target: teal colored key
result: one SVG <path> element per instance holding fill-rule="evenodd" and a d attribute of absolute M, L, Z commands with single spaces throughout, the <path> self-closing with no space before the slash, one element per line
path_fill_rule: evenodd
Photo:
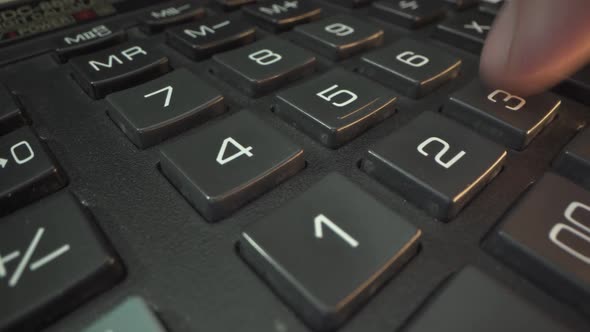
<path fill-rule="evenodd" d="M 166 330 L 143 300 L 139 297 L 130 297 L 125 301 L 96 321 L 82 332 L 127 332 L 131 331 L 154 332 L 165 332 Z"/>

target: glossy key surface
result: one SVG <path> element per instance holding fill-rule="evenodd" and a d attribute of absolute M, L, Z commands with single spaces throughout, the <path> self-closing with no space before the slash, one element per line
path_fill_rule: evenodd
<path fill-rule="evenodd" d="M 83 29 L 79 29 L 68 33 L 55 39 L 55 55 L 58 60 L 63 63 L 72 57 L 91 53 L 109 47 L 127 40 L 127 33 L 119 27 L 111 24 L 98 24 Z"/>
<path fill-rule="evenodd" d="M 490 181 L 497 175 L 506 159 L 507 152 L 501 147 L 453 121 L 435 113 L 425 112 L 407 125 L 380 142 L 370 149 L 362 165 L 363 170 L 381 182 L 396 190 L 403 196 L 433 216 L 445 221 L 453 217 Z"/>
<path fill-rule="evenodd" d="M 570 179 L 581 186 L 590 189 L 590 130 L 586 129 L 583 129 L 575 136 L 561 152 L 557 158 L 553 162 L 553 167 L 556 171 L 558 173 Z"/>
<path fill-rule="evenodd" d="M 453 331 L 458 332 L 495 332 L 499 331 L 510 332 L 530 331 L 545 332 L 573 332 L 572 330 L 552 319 L 550 312 L 544 312 L 534 306 L 535 304 L 522 298 L 506 286 L 474 267 L 466 267 L 441 287 L 417 313 L 406 327 L 400 330 L 404 332 Z"/>
<path fill-rule="evenodd" d="M 100 99 L 110 93 L 124 89 L 157 77 L 169 71 L 169 59 L 151 45 L 138 41 L 123 44 L 94 53 L 70 59 L 70 64 L 73 71 L 73 76 L 83 90 L 95 99 Z"/>
<path fill-rule="evenodd" d="M 533 186 L 507 214 L 486 244 L 486 248 L 502 260 L 510 264 L 516 271 L 533 280 L 553 295 L 570 303 L 584 312 L 590 315 L 590 192 L 559 176 L 548 173 Z"/>
<path fill-rule="evenodd" d="M 0 135 L 5 134 L 25 124 L 26 120 L 24 113 L 20 106 L 13 95 L 6 86 L 0 84 Z"/>
<path fill-rule="evenodd" d="M 416 40 L 408 39 L 402 39 L 392 45 L 368 54 L 362 57 L 362 64 L 361 71 L 370 77 L 374 78 L 384 84 L 392 87 L 410 97 L 417 98 L 425 96 L 450 80 L 454 79 L 459 73 L 462 60 L 435 47 Z"/>
<path fill-rule="evenodd" d="M 313 72 L 317 59 L 312 53 L 291 43 L 275 37 L 269 37 L 257 42 L 235 50 L 213 56 L 215 74 L 244 92 L 251 96 L 259 96 L 279 88 L 292 81 L 296 80 Z"/>
<path fill-rule="evenodd" d="M 404 27 L 414 29 L 422 27 L 445 16 L 445 7 L 443 1 L 422 0 L 402 1 L 377 1 L 373 3 L 371 13 L 375 16 L 387 22 L 391 22 Z"/>
<path fill-rule="evenodd" d="M 513 149 L 522 150 L 539 134 L 544 127 L 548 126 L 558 113 L 562 102 L 556 95 L 546 92 L 524 98 L 505 90 L 488 87 L 478 80 L 474 80 L 465 87 L 450 95 L 449 100 L 443 108 L 443 112 L 483 134 Z"/>
<path fill-rule="evenodd" d="M 0 220 L 0 299 L 0 331 L 38 331 L 42 324 L 52 321 L 60 315 L 77 306 L 92 296 L 111 287 L 123 274 L 123 268 L 88 214 L 70 193 L 64 192 L 51 196 Z"/>
<path fill-rule="evenodd" d="M 417 252 L 421 231 L 397 214 L 376 200 L 339 174 L 330 174 L 304 193 L 273 213 L 249 227 L 242 233 L 239 244 L 240 254 L 270 285 L 314 330 L 323 331 L 332 330 L 343 322 L 367 300 L 380 286 L 391 278 Z"/>
<path fill-rule="evenodd" d="M 355 138 L 369 128 L 384 120 L 394 113 L 397 97 L 390 91 L 376 83 L 356 74 L 337 69 L 323 75 L 313 80 L 281 92 L 276 97 L 277 102 L 274 108 L 275 113 L 299 129 L 307 133 L 326 146 L 336 148 Z"/>
<path fill-rule="evenodd" d="M 205 16 L 205 9 L 192 1 L 181 0 L 177 0 L 152 9 L 144 14 L 140 19 L 143 25 L 144 30 L 152 33 L 160 31 L 170 26 L 193 20 L 199 19 Z"/>
<path fill-rule="evenodd" d="M 268 1 L 262 1 L 258 4 L 255 4 L 244 7 L 244 13 L 252 18 L 256 22 L 263 27 L 276 31 L 281 31 L 289 29 L 299 24 L 305 23 L 319 18 L 321 11 L 321 7 L 317 6 L 314 2 L 307 0 L 272 0 Z"/>
<path fill-rule="evenodd" d="M 204 122 L 220 114 L 225 111 L 224 97 L 215 89 L 186 69 L 178 69 L 166 75 L 139 86 L 109 95 L 106 99 L 110 106 L 109 115 L 134 144 L 141 148 L 147 148 L 200 123 Z"/>
<path fill-rule="evenodd" d="M 4 215 L 41 197 L 56 191 L 65 185 L 66 181 L 65 175 L 53 158 L 32 131 L 28 127 L 24 127 L 0 137 L 0 206 L 1 204 L 0 215 Z"/>
<path fill-rule="evenodd" d="M 453 16 L 437 25 L 437 29 L 434 36 L 442 41 L 458 48 L 461 48 L 479 55 L 483 47 L 484 42 L 492 26 L 494 17 L 481 12 L 471 11 L 466 11 Z"/>
<path fill-rule="evenodd" d="M 127 331 L 158 332 L 165 332 L 166 330 L 152 311 L 142 298 L 134 296 L 128 298 L 82 331 L 83 332 Z"/>
<path fill-rule="evenodd" d="M 383 44 L 383 30 L 367 22 L 362 21 L 348 15 L 340 15 L 331 17 L 320 21 L 299 26 L 294 29 L 299 35 L 302 43 L 321 54 L 337 60 L 348 58 L 358 53 L 363 52 Z"/>
<path fill-rule="evenodd" d="M 250 200 L 275 187 L 281 182 L 294 175 L 304 167 L 303 150 L 285 138 L 277 131 L 260 120 L 249 111 L 242 111 L 215 124 L 166 144 L 160 150 L 160 162 L 161 170 L 168 179 L 201 214 L 210 221 L 216 221 L 229 215 Z"/>
<path fill-rule="evenodd" d="M 186 56 L 196 60 L 202 60 L 214 54 L 242 46 L 250 43 L 254 41 L 256 37 L 256 28 L 242 19 L 237 19 L 220 16 L 221 17 L 213 17 L 195 22 L 190 23 L 169 29 L 166 34 L 168 43 L 173 47 Z"/>

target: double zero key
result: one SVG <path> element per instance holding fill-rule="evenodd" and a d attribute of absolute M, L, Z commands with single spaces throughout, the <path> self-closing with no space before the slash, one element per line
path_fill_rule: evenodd
<path fill-rule="evenodd" d="M 485 244 L 487 249 L 513 266 L 521 273 L 535 281 L 556 296 L 574 305 L 590 315 L 590 192 L 559 176 L 549 173 L 544 176 L 508 213 L 497 229 Z"/>
<path fill-rule="evenodd" d="M 425 112 L 406 126 L 371 148 L 366 158 L 362 163 L 362 169 L 381 182 L 398 191 L 410 201 L 424 209 L 431 215 L 444 221 L 454 217 L 481 189 L 499 173 L 507 155 L 505 149 L 447 118 L 436 113 Z"/>
<path fill-rule="evenodd" d="M 341 175 L 331 174 L 300 196 L 244 231 L 239 242 L 240 254 L 311 327 L 321 331 L 332 330 L 340 325 L 417 252 L 421 232 L 396 213 L 377 201 Z"/>

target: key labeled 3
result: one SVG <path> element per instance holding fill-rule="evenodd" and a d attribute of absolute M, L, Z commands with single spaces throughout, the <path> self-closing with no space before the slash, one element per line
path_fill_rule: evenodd
<path fill-rule="evenodd" d="M 363 56 L 360 70 L 367 75 L 402 92 L 406 95 L 413 98 L 423 97 L 458 75 L 462 62 L 461 60 L 434 47 L 415 40 L 403 39 L 388 47 Z"/>

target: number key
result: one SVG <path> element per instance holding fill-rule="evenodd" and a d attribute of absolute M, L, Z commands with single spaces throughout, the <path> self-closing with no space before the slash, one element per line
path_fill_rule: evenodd
<path fill-rule="evenodd" d="M 495 89 L 486 87 L 479 80 L 475 80 L 452 95 L 443 109 L 443 112 L 482 133 L 513 149 L 522 150 L 529 144 L 538 133 L 554 119 L 561 104 L 560 99 L 551 93 L 547 92 L 525 98 L 520 97 L 502 89 Z"/>
<path fill-rule="evenodd" d="M 79 306 L 90 297 L 110 287 L 124 275 L 124 268 L 87 213 L 71 194 L 63 192 L 46 198 L 30 206 L 20 210 L 0 221 L 0 300 L 0 331 L 41 331 L 45 324 Z"/>
<path fill-rule="evenodd" d="M 362 164 L 363 170 L 380 181 L 399 192 L 412 202 L 423 208 L 431 215 L 445 221 L 455 216 L 500 170 L 508 153 L 503 148 L 437 113 L 425 112 L 409 124 L 379 143 L 371 149 Z"/>
<path fill-rule="evenodd" d="M 553 165 L 556 172 L 570 179 L 585 188 L 590 189 L 590 128 L 585 128 L 564 148 L 558 157 L 554 160 Z"/>
<path fill-rule="evenodd" d="M 229 215 L 248 201 L 265 192 L 296 173 L 304 167 L 303 151 L 275 130 L 269 127 L 248 111 L 242 111 L 216 124 L 167 144 L 160 149 L 161 159 L 160 165 L 163 173 L 169 180 L 202 215 L 210 221 L 216 221 Z"/>
<path fill-rule="evenodd" d="M 459 47 L 474 53 L 480 53 L 486 39 L 488 33 L 491 29 L 494 18 L 488 14 L 477 12 L 467 11 L 453 16 L 439 24 L 435 33 L 435 36 L 445 42 L 456 47 Z"/>
<path fill-rule="evenodd" d="M 239 89 L 251 96 L 258 96 L 276 89 L 309 73 L 313 72 L 316 62 L 316 57 L 309 52 L 299 47 L 275 37 L 270 37 L 239 49 L 213 56 L 215 70 L 220 77 Z"/>
<path fill-rule="evenodd" d="M 384 32 L 380 28 L 356 19 L 347 15 L 341 15 L 328 18 L 321 21 L 296 27 L 295 29 L 302 43 L 320 53 L 337 60 L 347 58 L 353 55 L 382 44 Z"/>
<path fill-rule="evenodd" d="M 371 80 L 337 68 L 321 77 L 281 92 L 277 96 L 276 113 L 287 121 L 304 131 L 328 147 L 337 148 L 359 135 L 368 128 L 380 122 L 394 113 L 396 97 L 389 91 Z"/>
<path fill-rule="evenodd" d="M 416 98 L 424 96 L 458 75 L 462 62 L 461 60 L 434 47 L 412 39 L 403 39 L 388 47 L 366 55 L 362 59 L 361 71 L 377 80 L 398 90 L 411 97 Z"/>
<path fill-rule="evenodd" d="M 214 117 L 225 111 L 224 99 L 220 93 L 186 69 L 178 69 L 171 73 L 136 87 L 109 95 L 106 99 L 110 105 L 109 115 L 130 139 L 135 144 L 142 149 L 158 143 L 191 127 Z"/>
<path fill-rule="evenodd" d="M 319 331 L 333 330 L 353 313 L 416 253 L 422 232 L 339 174 L 331 174 L 300 196 L 244 231 L 239 241 L 239 253 L 310 326 Z"/>
<path fill-rule="evenodd" d="M 65 185 L 66 181 L 65 177 L 32 131 L 28 128 L 22 128 L 0 138 L 0 192 L 0 215 L 7 213 L 19 207 L 59 189 Z"/>
<path fill-rule="evenodd" d="M 12 94 L 5 86 L 0 83 L 0 135 L 7 133 L 24 124 L 26 121 L 23 111 L 20 106 L 17 102 Z"/>
<path fill-rule="evenodd" d="M 486 248 L 529 278 L 540 284 L 554 295 L 569 302 L 590 314 L 590 192 L 559 176 L 549 173 L 544 176 L 508 213 L 498 228 L 485 244 Z"/>

